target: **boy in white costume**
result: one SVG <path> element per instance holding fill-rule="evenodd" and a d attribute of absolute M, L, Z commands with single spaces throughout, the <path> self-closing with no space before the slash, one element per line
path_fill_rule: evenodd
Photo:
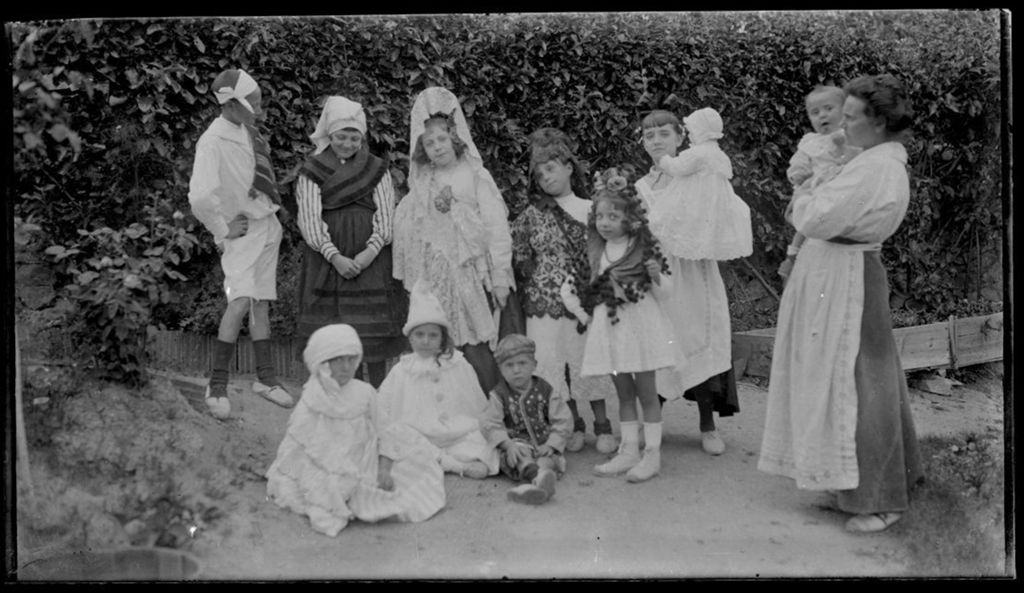
<path fill-rule="evenodd" d="M 225 276 L 224 287 L 228 303 L 222 317 L 214 346 L 211 377 L 205 395 L 207 406 L 215 417 L 224 419 L 231 415 L 227 389 L 230 364 L 243 320 L 248 313 L 258 376 L 252 387 L 256 392 L 281 407 L 291 407 L 295 402 L 276 377 L 270 350 L 269 301 L 276 300 L 276 270 L 282 229 L 275 213 L 280 209 L 280 198 L 269 156 L 269 145 L 254 126 L 262 114 L 260 89 L 254 79 L 242 69 L 230 69 L 218 74 L 213 83 L 214 94 L 221 106 L 221 112 L 198 140 L 188 197 L 194 215 L 211 233 L 221 253 L 221 265 Z"/>

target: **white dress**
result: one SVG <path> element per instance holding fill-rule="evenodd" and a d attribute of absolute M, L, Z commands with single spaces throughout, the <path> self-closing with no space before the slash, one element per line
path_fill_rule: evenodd
<path fill-rule="evenodd" d="M 775 339 L 764 432 L 758 470 L 793 478 L 800 489 L 845 490 L 858 487 L 859 480 L 855 438 L 857 423 L 857 395 L 854 371 L 860 344 L 860 332 L 864 302 L 864 250 L 880 250 L 881 242 L 891 236 L 902 222 L 909 203 L 909 184 L 906 170 L 907 154 L 903 145 L 889 141 L 866 150 L 852 159 L 835 178 L 811 193 L 798 193 L 794 199 L 793 218 L 797 231 L 807 236 L 782 295 Z M 839 236 L 863 243 L 850 245 L 826 241 Z"/>
<path fill-rule="evenodd" d="M 652 205 L 650 216 L 651 230 L 669 253 L 677 257 L 693 260 L 709 259 L 725 260 L 748 256 L 752 253 L 752 231 L 749 207 L 734 191 L 730 181 L 733 175 L 731 162 L 714 139 L 696 144 L 674 157 L 664 155 L 660 161 L 661 168 L 679 181 L 672 191 Z"/>
<path fill-rule="evenodd" d="M 268 497 L 281 507 L 309 517 L 313 529 L 334 537 L 354 518 L 371 522 L 391 517 L 402 521 L 417 522 L 426 520 L 445 506 L 443 475 L 432 446 L 409 427 L 396 424 L 378 433 L 376 419 L 377 398 L 371 385 L 355 379 L 340 387 L 340 393 L 328 395 L 314 376 L 304 386 L 303 395 L 290 417 L 286 433 L 279 446 L 275 460 L 266 472 Z M 382 454 L 394 460 L 391 473 L 394 483 L 393 491 L 378 489 L 378 456 Z"/>
<path fill-rule="evenodd" d="M 386 427 L 396 423 L 410 426 L 423 436 L 435 447 L 437 458 L 445 471 L 460 473 L 468 462 L 481 461 L 486 464 L 491 476 L 499 471 L 499 458 L 497 450 L 488 444 L 481 431 L 482 423 L 489 415 L 489 401 L 483 392 L 473 368 L 459 351 L 455 350 L 450 358 L 442 357 L 438 363 L 433 357 L 423 358 L 415 353 L 404 354 L 382 383 L 378 393 L 380 404 L 382 425 Z"/>
<path fill-rule="evenodd" d="M 659 285 L 652 283 L 650 291 L 635 303 L 629 301 L 616 308 L 617 324 L 611 322 L 607 305 L 601 303 L 596 306 L 587 329 L 581 372 L 583 376 L 604 375 L 623 372 L 631 373 L 676 367 L 679 362 L 677 348 L 674 344 L 673 325 L 663 306 L 672 293 L 673 278 L 662 274 Z M 579 298 L 563 289 L 562 294 L 569 310 L 579 310 Z M 599 273 L 608 268 L 611 262 L 603 254 Z"/>
<path fill-rule="evenodd" d="M 686 390 L 698 385 L 710 378 L 732 368 L 731 335 L 731 323 L 727 292 L 716 260 L 706 259 L 694 260 L 668 255 L 672 292 L 664 307 L 672 320 L 676 342 L 681 351 L 680 363 L 676 368 L 659 371 L 656 378 L 658 393 L 669 400 L 680 398 Z M 642 178 L 635 183 L 638 192 L 649 211 L 654 211 L 661 202 L 670 201 L 681 191 L 682 179 L 672 178 L 664 188 L 652 190 L 646 179 Z"/>
<path fill-rule="evenodd" d="M 461 159 L 446 171 L 424 166 L 416 178 L 410 178 L 410 193 L 400 200 L 395 212 L 393 248 L 393 274 L 410 292 L 420 277 L 430 281 L 450 323 L 450 333 L 457 346 L 488 342 L 497 337 L 497 325 L 486 294 L 496 287 L 514 288 L 511 258 L 511 237 L 505 204 L 491 175 L 484 169 L 474 170 L 468 161 Z"/>

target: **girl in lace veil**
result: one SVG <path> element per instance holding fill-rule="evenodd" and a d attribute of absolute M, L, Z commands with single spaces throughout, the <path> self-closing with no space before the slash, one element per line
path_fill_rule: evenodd
<path fill-rule="evenodd" d="M 402 281 L 409 292 L 420 278 L 430 281 L 450 323 L 451 338 L 475 370 L 484 394 L 494 387 L 500 377 L 491 350 L 491 342 L 497 339 L 497 326 L 494 313 L 502 308 L 515 285 L 511 260 L 511 239 L 505 203 L 472 138 L 468 124 L 456 96 L 450 90 L 431 86 L 417 96 L 411 113 L 409 194 L 402 199 L 396 209 L 394 231 L 394 277 Z"/>

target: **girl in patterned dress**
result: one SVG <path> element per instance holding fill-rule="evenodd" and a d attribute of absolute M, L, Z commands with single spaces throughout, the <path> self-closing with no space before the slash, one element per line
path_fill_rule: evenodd
<path fill-rule="evenodd" d="M 617 446 L 606 411 L 606 401 L 615 392 L 608 377 L 584 377 L 580 375 L 585 337 L 576 331 L 577 319 L 565 309 L 560 294 L 560 288 L 573 267 L 586 266 L 587 218 L 592 206 L 585 184 L 585 173 L 571 148 L 569 138 L 558 129 L 542 128 L 531 134 L 530 203 L 512 223 L 513 261 L 526 320 L 526 334 L 536 343 L 537 375 L 543 378 L 568 405 L 572 415 L 574 429 L 565 447 L 566 451 L 574 452 L 583 449 L 586 425 L 577 408 L 577 401 L 588 402 L 594 418 L 593 424 L 597 450 L 604 454 L 614 452 Z"/>
<path fill-rule="evenodd" d="M 394 424 L 382 430 L 378 421 L 377 400 L 372 386 L 353 377 L 362 359 L 362 346 L 356 331 L 349 325 L 338 324 L 321 327 L 310 337 L 303 354 L 310 376 L 303 388 L 302 396 L 291 416 L 275 460 L 266 473 L 268 497 L 281 507 L 309 517 L 313 529 L 333 538 L 353 519 L 371 522 L 392 518 L 402 521 L 419 522 L 429 518 L 445 506 L 443 474 L 430 443 L 408 425 Z"/>
<path fill-rule="evenodd" d="M 664 307 L 671 292 L 667 263 L 647 225 L 644 210 L 631 185 L 618 169 L 610 169 L 603 174 L 588 227 L 588 274 L 572 274 L 562 288 L 563 301 L 584 327 L 588 326 L 582 365 L 582 376 L 611 374 L 619 398 L 621 442 L 615 458 L 594 468 L 597 475 L 610 476 L 627 472 L 627 481 L 641 482 L 654 477 L 660 470 L 660 446 L 662 434 L 661 408 L 655 387 L 655 370 L 676 367 L 679 362 L 677 349 L 673 343 L 673 325 Z M 638 402 L 642 412 L 645 446 L 642 459 L 639 450 L 639 423 Z"/>

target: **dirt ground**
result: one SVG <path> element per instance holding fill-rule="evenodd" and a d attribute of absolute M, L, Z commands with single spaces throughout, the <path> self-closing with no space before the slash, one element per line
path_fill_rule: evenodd
<path fill-rule="evenodd" d="M 661 475 L 643 484 L 629 484 L 622 478 L 596 478 L 590 470 L 605 458 L 593 448 L 592 434 L 584 451 L 569 455 L 569 472 L 559 481 L 554 499 L 541 507 L 520 506 L 505 499 L 511 483 L 499 476 L 482 481 L 446 476 L 447 507 L 422 524 L 353 522 L 334 539 L 314 532 L 304 517 L 288 512 L 267 501 L 262 473 L 272 461 L 290 413 L 252 394 L 244 377 L 232 380 L 233 418 L 221 424 L 201 412 L 200 379 L 167 373 L 157 379 L 170 399 L 178 396 L 188 410 L 176 420 L 201 436 L 205 454 L 232 468 L 237 476 L 218 503 L 227 514 L 189 533 L 179 544 L 201 561 L 200 579 L 218 580 L 393 579 L 565 579 L 627 578 L 915 576 L 908 571 L 905 551 L 891 534 L 855 535 L 843 530 L 844 515 L 821 507 L 821 494 L 798 491 L 791 481 L 756 471 L 767 393 L 767 389 L 749 381 L 739 382 L 741 413 L 717 421 L 728 450 L 716 458 L 701 451 L 694 403 L 671 401 L 664 409 L 665 426 Z M 914 418 L 920 436 L 957 433 L 967 430 L 1003 433 L 1003 391 L 1000 381 L 990 378 L 980 383 L 955 387 L 949 397 L 912 390 Z M 27 537 L 19 543 L 19 565 L 54 551 Z"/>

